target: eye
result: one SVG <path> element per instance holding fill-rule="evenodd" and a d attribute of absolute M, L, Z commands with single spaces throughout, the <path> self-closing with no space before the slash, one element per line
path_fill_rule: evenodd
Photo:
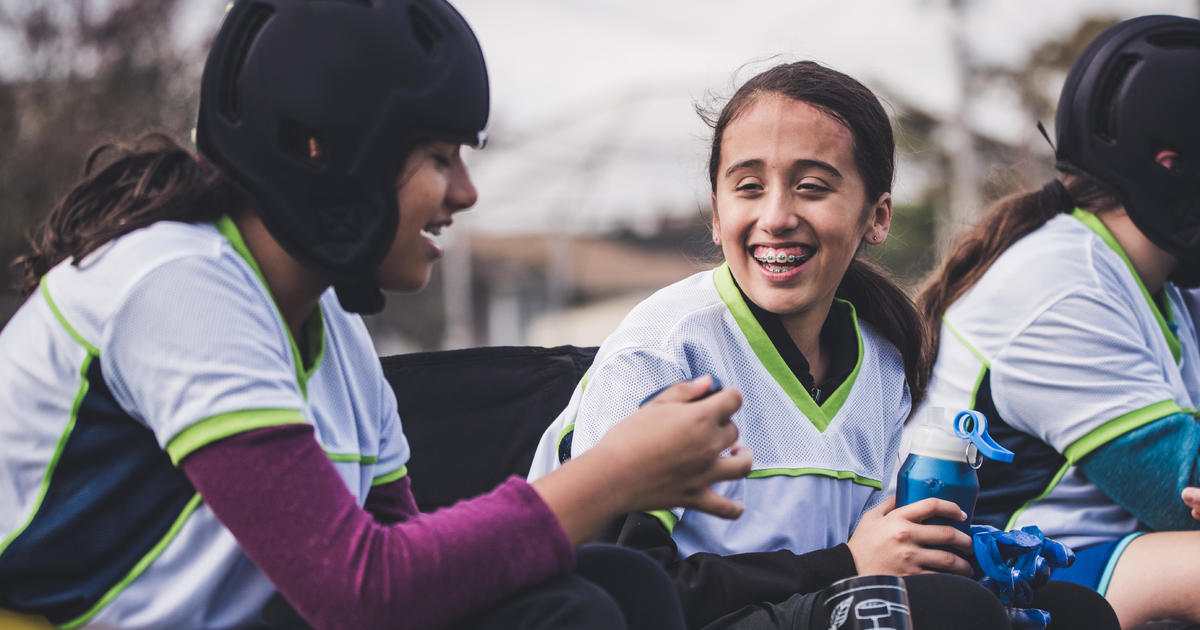
<path fill-rule="evenodd" d="M 749 194 L 761 192 L 764 189 L 760 182 L 754 179 L 745 179 L 740 181 L 734 186 L 734 190 L 740 193 L 749 193 Z"/>
<path fill-rule="evenodd" d="M 818 179 L 809 177 L 811 178 L 803 178 L 797 185 L 797 189 L 803 192 L 828 192 L 832 190 L 826 183 Z"/>

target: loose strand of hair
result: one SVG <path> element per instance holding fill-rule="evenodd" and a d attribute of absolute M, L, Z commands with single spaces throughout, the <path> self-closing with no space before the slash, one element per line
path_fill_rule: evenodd
<path fill-rule="evenodd" d="M 911 298 L 889 274 L 875 264 L 856 257 L 851 263 L 836 291 L 836 296 L 853 304 L 860 319 L 868 322 L 900 350 L 914 408 L 923 400 L 928 382 L 928 365 L 931 361 L 928 342 L 927 327 Z"/>

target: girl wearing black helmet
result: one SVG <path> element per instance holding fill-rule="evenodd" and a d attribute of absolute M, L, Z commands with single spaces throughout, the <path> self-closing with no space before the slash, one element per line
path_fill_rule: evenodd
<path fill-rule="evenodd" d="M 741 402 L 732 388 L 691 404 L 711 383 L 701 378 L 673 388 L 585 458 L 532 485 L 514 478 L 490 493 L 431 515 L 420 515 L 409 491 L 408 449 L 394 399 L 357 311 L 377 309 L 383 290 L 421 289 L 440 251 L 433 238 L 477 198 L 458 149 L 479 144 L 487 117 L 487 78 L 478 44 L 463 19 L 443 0 L 331 1 L 249 0 L 233 4 L 205 66 L 197 138 L 203 161 L 159 135 L 92 154 L 84 177 L 49 216 L 32 254 L 24 258 L 26 301 L 0 336 L 0 608 L 43 617 L 63 628 L 239 628 L 265 625 L 278 592 L 315 628 L 441 628 L 471 614 L 470 627 L 681 627 L 678 603 L 634 553 L 580 552 L 580 568 L 613 575 L 647 595 L 641 602 L 621 598 L 574 574 L 560 575 L 575 563 L 574 549 L 618 513 L 684 504 L 732 519 L 742 508 L 708 489 L 710 483 L 747 474 L 750 459 L 728 418 Z"/>
<path fill-rule="evenodd" d="M 960 238 L 918 300 L 935 331 L 936 356 L 926 405 L 983 410 L 998 441 L 1018 455 L 1012 464 L 991 463 L 981 470 L 981 492 L 975 520 L 1002 528 L 1033 524 L 1078 550 L 1077 564 L 1053 575 L 1095 588 L 1110 600 L 1126 628 L 1157 617 L 1200 621 L 1200 571 L 1193 560 L 1200 551 L 1200 537 L 1198 525 L 1179 496 L 1186 486 L 1197 485 L 1200 427 L 1193 414 L 1200 405 L 1200 294 L 1187 289 L 1200 283 L 1200 141 L 1200 21 L 1172 16 L 1146 16 L 1119 23 L 1092 41 L 1068 73 L 1056 114 L 1058 177 L 1037 191 L 1016 194 L 998 201 L 972 230 Z"/>

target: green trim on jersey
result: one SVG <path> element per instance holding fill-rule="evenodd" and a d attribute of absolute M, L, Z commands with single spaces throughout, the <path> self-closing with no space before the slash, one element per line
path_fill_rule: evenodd
<path fill-rule="evenodd" d="M 230 436 L 256 429 L 293 424 L 307 424 L 301 411 L 294 409 L 253 409 L 224 413 L 201 420 L 187 427 L 174 436 L 167 444 L 165 449 L 174 465 L 178 466 L 183 459 L 195 451 L 207 445 Z"/>
<path fill-rule="evenodd" d="M 582 376 L 579 387 L 581 391 L 585 390 L 590 378 L 591 368 L 589 365 L 589 367 Z"/>
<path fill-rule="evenodd" d="M 325 348 L 323 315 L 319 303 L 304 325 L 306 340 L 309 352 L 302 355 L 283 316 L 257 263 L 232 219 L 226 215 L 219 218 L 215 224 L 217 229 L 228 241 L 233 248 L 250 266 L 269 295 L 276 314 L 287 336 L 291 350 L 297 383 L 303 396 L 307 399 L 307 381 L 319 366 L 324 355 Z M 306 368 L 301 356 L 312 357 L 312 364 Z"/>
<path fill-rule="evenodd" d="M 190 516 L 201 503 L 201 497 L 198 492 L 190 499 L 163 538 L 116 584 L 107 591 L 89 610 L 79 617 L 59 626 L 63 630 L 71 630 L 86 623 L 113 600 L 127 587 L 134 581 L 157 559 L 170 543 L 178 534 Z"/>
<path fill-rule="evenodd" d="M 326 454 L 330 461 L 338 463 L 357 463 L 367 465 L 375 464 L 378 460 L 378 455 L 364 455 L 349 453 L 333 453 L 326 451 Z"/>
<path fill-rule="evenodd" d="M 1080 438 L 1067 447 L 1063 454 L 1066 461 L 1051 480 L 1046 489 L 1038 496 L 1028 501 L 1014 512 L 1006 524 L 1005 530 L 1012 529 L 1020 515 L 1027 509 L 1050 494 L 1068 470 L 1093 451 L 1128 432 L 1161 418 L 1178 413 L 1194 413 L 1194 410 L 1181 409 L 1175 401 L 1170 399 L 1155 403 L 1143 408 L 1129 412 L 1109 421 Z"/>
<path fill-rule="evenodd" d="M 66 444 L 76 425 L 80 407 L 90 388 L 90 380 L 86 377 L 92 361 L 99 357 L 89 352 L 82 361 L 79 373 L 80 377 L 80 384 L 72 404 L 69 419 L 56 445 L 54 453 L 47 464 L 36 500 L 30 513 L 24 522 L 7 537 L 0 541 L 0 555 L 4 552 L 18 536 L 24 532 L 39 512 L 49 488 L 51 480 L 56 469 Z M 60 322 L 66 324 L 60 317 Z M 76 338 L 82 344 L 82 339 Z"/>
<path fill-rule="evenodd" d="M 645 513 L 659 520 L 667 530 L 669 534 L 673 534 L 674 529 L 679 520 L 674 513 L 668 510 L 653 510 Z"/>
<path fill-rule="evenodd" d="M 857 484 L 881 490 L 883 485 L 880 481 L 861 476 L 851 471 L 838 471 L 829 469 L 813 468 L 767 468 L 769 469 L 753 470 L 746 477 L 751 479 L 781 476 L 796 477 L 809 475 L 824 476 L 840 480 L 849 480 Z"/>
<path fill-rule="evenodd" d="M 1072 213 L 1073 216 L 1098 235 L 1125 263 L 1136 282 L 1157 321 L 1176 364 L 1181 361 L 1181 349 L 1179 340 L 1169 327 L 1168 322 L 1174 324 L 1174 318 L 1169 299 L 1164 299 L 1166 312 L 1165 316 L 1158 304 L 1151 296 L 1128 256 L 1111 232 L 1096 215 L 1076 208 Z"/>
<path fill-rule="evenodd" d="M 974 410 L 977 399 L 979 390 L 982 385 L 985 376 L 990 368 L 990 361 L 983 356 L 981 352 L 965 339 L 965 337 L 950 324 L 947 318 L 943 316 L 942 320 L 945 327 L 977 358 L 981 361 L 982 366 L 977 376 L 966 408 Z"/>
<path fill-rule="evenodd" d="M 39 283 L 42 295 L 48 306 L 58 321 L 73 339 L 75 339 L 91 356 L 98 356 L 99 352 L 97 348 L 82 337 L 70 323 L 66 319 L 50 295 L 45 275 L 43 275 Z"/>
<path fill-rule="evenodd" d="M 559 434 L 556 440 L 555 445 L 555 451 L 556 453 L 560 452 L 562 440 L 569 434 L 572 433 L 575 427 L 575 423 L 572 422 L 563 429 Z"/>
<path fill-rule="evenodd" d="M 390 473 L 373 478 L 371 485 L 373 487 L 379 486 L 394 482 L 405 477 L 408 473 L 407 466 L 401 466 L 399 469 Z"/>
<path fill-rule="evenodd" d="M 822 434 L 846 400 L 861 369 L 864 351 L 861 332 L 853 305 L 843 300 L 836 300 L 849 306 L 858 344 L 857 361 L 852 371 L 822 405 L 817 405 L 807 390 L 800 382 L 774 346 L 743 299 L 734 281 L 727 262 L 713 270 L 713 278 L 718 294 L 729 310 L 752 349 L 764 368 L 780 386 L 801 412 Z"/>

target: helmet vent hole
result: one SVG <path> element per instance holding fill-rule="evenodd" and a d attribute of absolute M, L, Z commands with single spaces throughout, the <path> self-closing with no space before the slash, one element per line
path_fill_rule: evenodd
<path fill-rule="evenodd" d="M 1168 49 L 1200 49 L 1200 33 L 1193 29 L 1160 32 L 1147 36 L 1147 41 L 1151 44 L 1158 47 Z"/>
<path fill-rule="evenodd" d="M 283 153 L 313 168 L 322 169 L 326 164 L 326 152 L 327 148 L 320 138 L 308 128 L 294 120 L 286 118 L 280 121 L 278 142 L 280 148 Z"/>
<path fill-rule="evenodd" d="M 1117 136 L 1116 124 L 1119 117 L 1117 109 L 1120 100 L 1118 95 L 1131 71 L 1142 59 L 1140 55 L 1127 54 L 1120 57 L 1116 60 L 1111 71 L 1105 77 L 1102 85 L 1098 86 L 1096 100 L 1098 104 L 1093 113 L 1092 129 L 1095 134 L 1106 142 L 1114 142 Z"/>
<path fill-rule="evenodd" d="M 240 117 L 237 87 L 248 52 L 261 30 L 274 13 L 273 8 L 263 4 L 255 3 L 248 8 L 247 13 L 230 34 L 234 44 L 229 48 L 235 52 L 221 61 L 225 67 L 220 75 L 226 77 L 228 82 L 221 91 L 220 110 L 231 122 L 238 122 Z"/>
<path fill-rule="evenodd" d="M 427 55 L 432 54 L 437 43 L 442 39 L 442 35 L 428 15 L 415 7 L 409 8 L 409 15 L 414 37 L 419 44 L 424 50 Z"/>

